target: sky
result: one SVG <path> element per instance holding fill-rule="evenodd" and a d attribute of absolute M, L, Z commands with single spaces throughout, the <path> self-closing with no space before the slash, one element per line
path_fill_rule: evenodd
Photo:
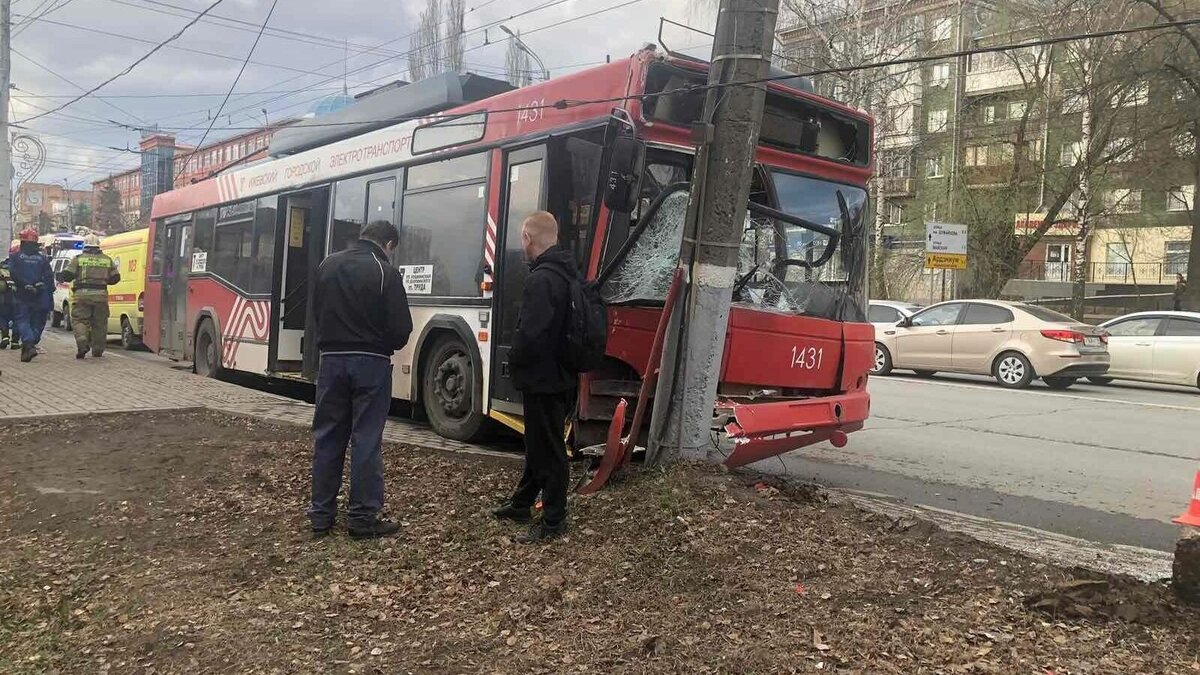
<path fill-rule="evenodd" d="M 206 18 L 131 71 L 92 95 L 57 112 L 34 119 L 13 132 L 35 134 L 47 148 L 47 162 L 34 181 L 66 183 L 73 189 L 90 189 L 92 181 L 136 166 L 139 132 L 118 125 L 157 126 L 175 133 L 180 142 L 195 144 L 201 139 L 243 63 L 273 0 L 223 0 Z M 207 143 L 274 120 L 307 112 L 318 98 L 341 91 L 344 69 L 350 94 L 396 79 L 408 79 L 406 49 L 426 0 L 278 0 L 268 26 L 226 106 L 208 135 Z M 188 23 L 214 0 L 12 0 L 13 30 L 11 121 L 18 122 L 55 108 L 117 74 Z M 524 40 L 545 63 L 553 77 L 633 53 L 645 43 L 658 41 L 659 16 L 710 31 L 715 20 L 710 0 L 466 0 L 464 70 L 504 78 L 505 36 L 497 27 L 478 29 L 501 22 L 524 35 Z M 712 46 L 707 36 L 672 27 L 663 34 L 669 46 L 706 58 Z"/>

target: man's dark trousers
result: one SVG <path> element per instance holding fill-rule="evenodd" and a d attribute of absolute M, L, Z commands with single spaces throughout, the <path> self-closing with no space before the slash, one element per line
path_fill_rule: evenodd
<path fill-rule="evenodd" d="M 525 462 L 523 475 L 511 500 L 513 506 L 524 509 L 532 507 L 541 491 L 543 504 L 543 524 L 554 527 L 563 522 L 566 516 L 569 469 L 564 438 L 565 422 L 569 404 L 573 399 L 572 393 L 568 392 L 556 394 L 523 393 Z"/>
<path fill-rule="evenodd" d="M 331 527 L 336 517 L 336 499 L 341 485 L 346 447 L 351 447 L 350 497 L 348 513 L 350 527 L 367 527 L 376 521 L 384 499 L 384 484 L 381 451 L 382 436 L 391 403 L 391 361 L 383 356 L 361 354 L 326 354 L 321 356 L 313 428 L 315 438 L 312 474 L 312 498 L 309 515 L 314 530 Z"/>

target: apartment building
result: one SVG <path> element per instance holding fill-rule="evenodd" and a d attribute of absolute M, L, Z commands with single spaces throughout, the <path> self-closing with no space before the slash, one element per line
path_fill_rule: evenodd
<path fill-rule="evenodd" d="M 1083 255 L 1085 279 L 1097 285 L 1167 285 L 1186 270 L 1194 192 L 1194 148 L 1190 137 L 1146 131 L 1184 104 L 1171 80 L 1146 69 L 1123 71 L 1122 47 L 1131 42 L 1082 49 L 1038 46 L 815 77 L 819 91 L 866 109 L 877 118 L 876 161 L 873 200 L 876 210 L 876 255 L 887 267 L 888 295 L 926 302 L 960 290 L 975 293 L 1003 274 L 998 265 L 1000 248 L 1040 227 L 1059 196 L 1069 194 L 1051 225 L 1019 264 L 1014 275 L 1032 283 L 1009 285 L 1019 295 L 1061 295 L 1074 277 L 1076 260 Z M 857 65 L 1027 41 L 1048 33 L 1002 3 L 934 0 L 852 0 L 836 15 L 800 12 L 786 20 L 780 34 L 785 66 L 798 70 Z M 931 221 L 968 223 L 972 231 L 972 269 L 942 287 L 941 276 L 922 270 L 924 224 Z"/>

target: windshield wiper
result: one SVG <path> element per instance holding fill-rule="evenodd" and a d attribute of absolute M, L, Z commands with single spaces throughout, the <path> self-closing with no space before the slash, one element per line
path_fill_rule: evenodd
<path fill-rule="evenodd" d="M 795 215 L 789 214 L 758 203 L 752 202 L 747 205 L 752 213 L 794 225 L 827 236 L 829 240 L 820 256 L 813 261 L 794 259 L 788 259 L 778 263 L 785 266 L 797 266 L 807 269 L 811 269 L 822 266 L 832 258 L 836 251 L 844 232 L 850 227 L 851 219 L 848 206 L 841 190 L 837 190 L 836 195 L 840 213 L 841 229 L 815 223 Z"/>

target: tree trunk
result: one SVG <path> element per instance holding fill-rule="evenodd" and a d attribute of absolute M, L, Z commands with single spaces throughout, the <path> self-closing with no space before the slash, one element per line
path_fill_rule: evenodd
<path fill-rule="evenodd" d="M 1182 298 L 1182 308 L 1191 311 L 1200 311 L 1200 279 L 1193 280 L 1200 269 L 1200 201 L 1194 192 L 1192 199 L 1193 203 L 1191 209 L 1191 232 L 1187 274 L 1188 282 Z M 1195 124 L 1191 131 L 1194 144 L 1193 155 L 1194 185 L 1200 186 L 1200 124 Z"/>

